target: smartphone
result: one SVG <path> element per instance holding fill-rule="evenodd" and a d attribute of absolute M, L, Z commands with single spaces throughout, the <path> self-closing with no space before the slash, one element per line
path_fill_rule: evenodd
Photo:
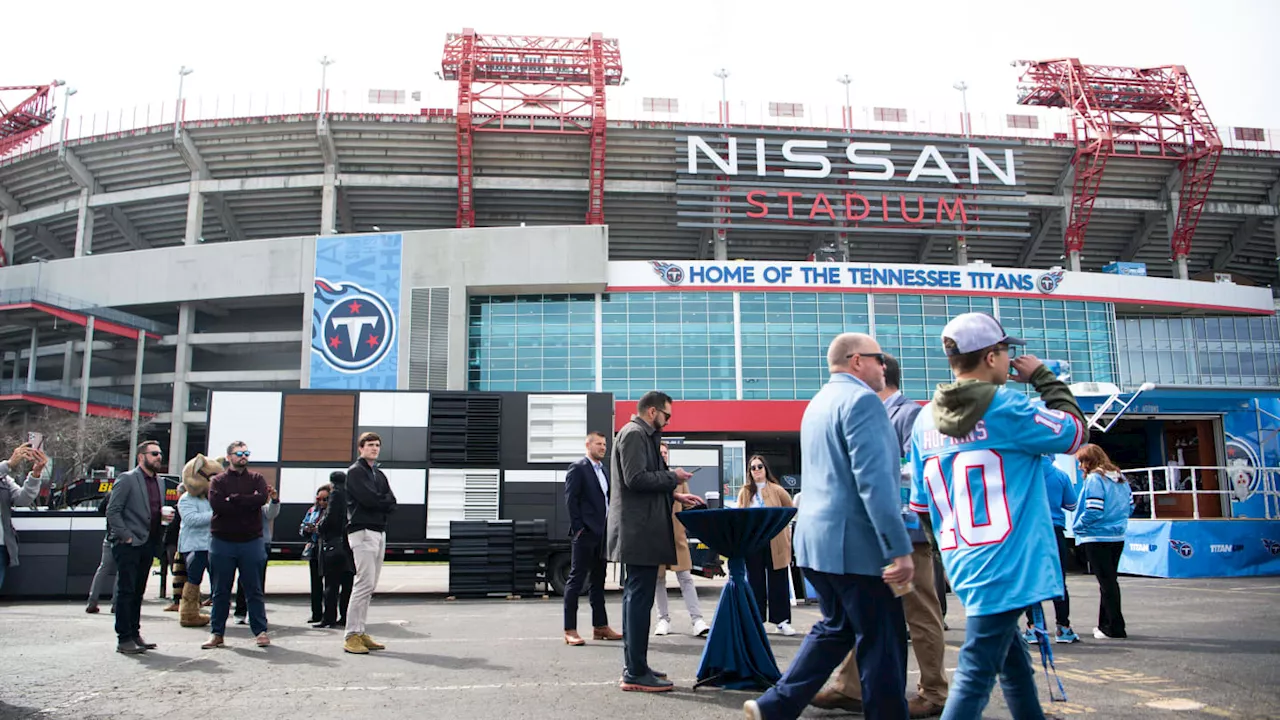
<path fill-rule="evenodd" d="M 43 451 L 43 447 L 44 437 L 42 433 L 38 432 L 28 432 L 27 442 L 33 450 Z"/>

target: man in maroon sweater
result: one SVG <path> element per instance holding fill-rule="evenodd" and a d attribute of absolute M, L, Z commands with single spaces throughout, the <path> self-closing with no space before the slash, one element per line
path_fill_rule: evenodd
<path fill-rule="evenodd" d="M 211 626 L 211 637 L 201 648 L 210 649 L 222 646 L 232 595 L 232 582 L 237 570 L 246 593 L 250 626 L 259 647 L 270 645 L 261 579 L 263 567 L 267 561 L 265 545 L 262 541 L 262 506 L 271 500 L 267 482 L 261 474 L 248 470 L 250 451 L 244 442 L 236 441 L 227 446 L 226 459 L 230 466 L 226 471 L 212 478 L 208 495 L 213 511 L 209 557 L 210 570 L 214 581 Z"/>

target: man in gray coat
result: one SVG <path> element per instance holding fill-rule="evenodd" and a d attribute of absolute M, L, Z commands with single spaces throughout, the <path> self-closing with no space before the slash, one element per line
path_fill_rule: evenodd
<path fill-rule="evenodd" d="M 163 453 L 156 441 L 145 441 L 139 445 L 137 454 L 138 464 L 133 470 L 121 474 L 114 483 L 106 512 L 108 533 L 117 567 L 114 597 L 116 609 L 115 626 L 118 641 L 117 652 L 132 655 L 156 648 L 155 644 L 147 643 L 140 637 L 140 616 L 141 604 L 157 544 L 162 542 L 161 518 L 164 496 L 163 480 L 158 476 L 164 466 Z"/>
<path fill-rule="evenodd" d="M 638 414 L 617 433 L 611 457 L 611 490 L 607 521 L 607 547 L 610 560 L 624 564 L 626 577 L 623 592 L 624 671 L 620 686 L 625 691 L 664 692 L 674 688 L 665 674 L 654 671 L 647 664 L 649 621 L 655 594 L 659 566 L 677 564 L 671 508 L 674 499 L 689 507 L 701 504 L 697 496 L 673 492 L 680 483 L 691 478 L 692 474 L 682 469 L 669 470 L 660 455 L 661 430 L 671 421 L 673 400 L 663 392 L 649 391 L 638 402 Z"/>

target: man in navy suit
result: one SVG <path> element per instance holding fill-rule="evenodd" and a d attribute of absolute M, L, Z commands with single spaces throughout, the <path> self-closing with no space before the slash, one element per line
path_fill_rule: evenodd
<path fill-rule="evenodd" d="M 815 624 L 782 678 L 760 698 L 744 703 L 745 717 L 757 720 L 791 720 L 798 717 L 851 648 L 858 662 L 866 717 L 881 720 L 906 720 L 906 641 L 903 605 L 890 585 L 905 586 L 913 580 L 913 548 L 901 516 L 900 445 L 878 392 L 885 386 L 884 353 L 872 336 L 845 332 L 831 341 L 827 358 L 831 379 L 808 404 L 801 422 L 802 475 L 809 498 L 799 505 L 794 542 L 797 562 L 819 596 L 822 620 Z"/>
<path fill-rule="evenodd" d="M 569 465 L 565 480 L 565 495 L 570 521 L 570 534 L 572 541 L 571 568 L 564 595 L 564 642 L 572 647 L 586 644 L 577 631 L 578 600 L 584 583 L 589 573 L 591 581 L 589 596 L 592 609 L 593 640 L 620 640 L 623 636 L 609 628 L 604 595 L 605 571 L 604 548 L 609 499 L 609 472 L 602 463 L 607 451 L 605 435 L 594 431 L 586 437 L 586 456 Z"/>

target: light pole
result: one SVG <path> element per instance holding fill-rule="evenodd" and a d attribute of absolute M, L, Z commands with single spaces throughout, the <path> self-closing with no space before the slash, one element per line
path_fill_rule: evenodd
<path fill-rule="evenodd" d="M 326 54 L 319 62 L 322 66 L 322 76 L 319 105 L 319 111 L 322 117 L 327 113 L 326 83 L 327 79 L 327 70 L 328 66 L 333 64 L 337 61 L 329 58 Z"/>
<path fill-rule="evenodd" d="M 967 136 L 971 135 L 971 124 L 967 108 L 967 93 L 968 85 L 962 80 L 953 85 L 953 88 L 961 92 L 962 96 L 962 106 L 963 110 L 962 123 L 962 131 Z"/>
<path fill-rule="evenodd" d="M 725 68 L 721 68 L 712 74 L 721 80 L 722 89 L 721 112 L 721 117 L 722 125 L 727 126 L 729 121 L 729 117 L 727 101 L 727 79 L 730 74 Z"/>
<path fill-rule="evenodd" d="M 69 121 L 69 98 L 78 92 L 75 88 L 67 86 L 65 91 L 63 108 L 62 113 L 62 122 L 60 123 L 59 138 L 59 147 L 65 145 L 65 138 Z"/>
<path fill-rule="evenodd" d="M 175 143 L 179 141 L 182 116 L 183 86 L 185 77 L 193 72 L 193 69 L 181 66 L 179 72 L 179 85 L 177 99 L 175 110 L 174 137 Z"/>
<path fill-rule="evenodd" d="M 847 114 L 846 129 L 852 130 L 851 86 L 852 80 L 850 75 L 846 74 L 836 79 L 837 81 L 845 86 L 846 101 L 845 110 L 845 114 Z"/>

